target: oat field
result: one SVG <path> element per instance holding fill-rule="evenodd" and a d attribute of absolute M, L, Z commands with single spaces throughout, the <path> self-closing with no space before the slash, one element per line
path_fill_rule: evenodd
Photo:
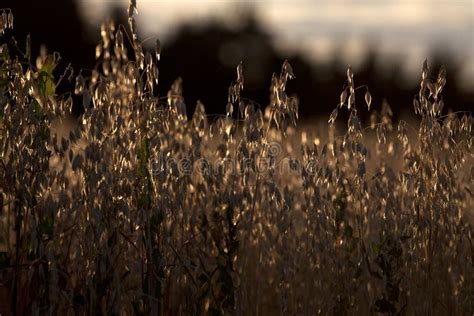
<path fill-rule="evenodd" d="M 96 49 L 97 66 L 92 70 L 77 70 L 58 64 L 59 53 L 50 54 L 44 48 L 37 55 L 22 38 L 15 50 L 0 37 L 0 315 L 450 315 L 471 315 L 474 311 L 474 254 L 473 235 L 474 185 L 473 120 L 471 112 L 450 113 L 444 106 L 442 91 L 446 81 L 444 69 L 431 71 L 426 60 L 421 69 L 420 90 L 410 105 L 417 120 L 395 122 L 389 104 L 372 104 L 369 88 L 358 84 L 350 66 L 336 107 L 324 125 L 298 124 L 298 98 L 286 93 L 286 82 L 297 79 L 288 61 L 272 78 L 269 104 L 264 108 L 245 98 L 245 61 L 236 67 L 236 80 L 230 83 L 228 100 L 223 116 L 209 116 L 200 102 L 189 118 L 183 98 L 181 79 L 177 79 L 166 96 L 158 96 L 160 45 L 158 41 L 154 52 L 143 51 L 135 26 L 135 1 L 131 1 L 128 12 L 129 26 L 116 26 L 111 20 L 101 25 L 101 40 Z M 13 15 L 7 8 L 0 11 L 0 35 L 13 26 Z M 79 117 L 70 117 L 74 94 L 81 98 L 85 112 Z M 68 80 L 75 84 L 74 91 L 57 93 L 58 84 Z M 371 119 L 365 126 L 358 113 L 369 110 Z M 366 99 L 364 104 L 355 102 L 360 93 Z M 340 112 L 349 120 L 337 119 Z"/>

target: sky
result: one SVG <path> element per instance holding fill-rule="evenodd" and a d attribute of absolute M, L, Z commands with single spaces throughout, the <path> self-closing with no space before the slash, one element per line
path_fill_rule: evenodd
<path fill-rule="evenodd" d="M 277 45 L 283 51 L 300 50 L 313 59 L 322 61 L 330 59 L 335 50 L 339 48 L 347 63 L 354 64 L 360 61 L 369 44 L 375 45 L 382 55 L 401 57 L 405 62 L 405 70 L 412 75 L 418 74 L 422 63 L 432 48 L 437 47 L 453 54 L 463 65 L 465 84 L 474 87 L 474 0 L 286 0 L 239 0 L 138 0 L 138 24 L 142 29 L 146 37 L 159 37 L 163 44 L 181 22 L 189 22 L 198 24 L 209 19 L 217 18 L 231 24 L 237 22 L 239 9 L 249 5 L 255 10 L 261 23 L 272 34 Z M 129 0 L 80 0 L 84 15 L 92 23 L 98 23 L 107 16 L 108 8 L 114 4 L 119 4 L 126 8 Z"/>

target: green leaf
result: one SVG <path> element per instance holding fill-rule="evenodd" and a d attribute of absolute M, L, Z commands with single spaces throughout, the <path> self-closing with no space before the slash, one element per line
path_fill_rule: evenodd
<path fill-rule="evenodd" d="M 348 226 L 345 226 L 344 231 L 344 236 L 347 238 L 352 238 L 353 234 L 353 229 L 350 225 L 346 225 Z"/>
<path fill-rule="evenodd" d="M 50 131 L 48 127 L 44 126 L 38 130 L 35 141 L 40 144 L 44 144 L 49 139 L 50 135 Z"/>
<path fill-rule="evenodd" d="M 0 48 L 0 60 L 3 61 L 9 60 L 10 58 L 8 47 L 6 44 L 3 44 Z"/>
<path fill-rule="evenodd" d="M 140 208 L 149 209 L 151 205 L 151 198 L 149 194 L 140 194 L 140 195 L 138 199 L 138 205 Z"/>
<path fill-rule="evenodd" d="M 350 253 L 354 251 L 356 249 L 358 240 L 357 238 L 347 238 L 346 242 L 345 243 L 345 247 L 346 251 Z"/>
<path fill-rule="evenodd" d="M 139 148 L 138 153 L 139 162 L 138 171 L 139 176 L 144 178 L 147 177 L 148 173 L 148 167 L 147 165 L 149 157 L 149 145 L 148 138 L 145 137 L 142 141 Z"/>
<path fill-rule="evenodd" d="M 38 119 L 41 119 L 42 117 L 43 112 L 41 106 L 37 100 L 33 100 L 31 104 L 34 116 Z"/>
<path fill-rule="evenodd" d="M 41 220 L 39 224 L 39 229 L 40 235 L 45 237 L 48 239 L 52 237 L 54 230 L 54 218 L 55 217 L 46 215 Z"/>
<path fill-rule="evenodd" d="M 381 248 L 381 244 L 373 243 L 372 243 L 371 247 L 373 252 L 377 255 L 380 254 Z"/>
<path fill-rule="evenodd" d="M 8 85 L 8 80 L 4 79 L 2 80 L 0 80 L 0 86 L 1 92 L 4 92 L 5 88 L 6 89 Z"/>
<path fill-rule="evenodd" d="M 48 55 L 45 61 L 41 67 L 39 72 L 40 90 L 43 96 L 55 96 L 55 86 L 53 72 L 57 65 L 57 64 L 52 55 Z"/>

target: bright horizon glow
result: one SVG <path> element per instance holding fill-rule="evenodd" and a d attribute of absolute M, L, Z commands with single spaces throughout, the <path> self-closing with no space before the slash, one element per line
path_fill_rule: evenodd
<path fill-rule="evenodd" d="M 234 1 L 224 0 L 139 0 L 137 21 L 145 36 L 158 37 L 166 44 L 166 38 L 173 34 L 179 24 L 185 22 L 198 24 L 209 19 L 216 18 L 231 23 L 236 21 L 236 10 L 249 6 L 255 10 L 260 22 L 274 37 L 279 49 L 289 52 L 298 49 L 316 60 L 328 60 L 336 48 L 342 48 L 342 55 L 347 63 L 357 64 L 366 51 L 367 43 L 376 43 L 382 56 L 399 56 L 403 58 L 407 72 L 411 75 L 418 75 L 421 63 L 433 48 L 443 48 L 463 64 L 463 76 L 466 87 L 474 88 L 474 11 L 473 2 L 469 0 L 384 0 L 294 0 L 290 2 L 279 0 Z M 98 25 L 112 5 L 119 5 L 126 9 L 128 0 L 81 0 L 84 14 L 87 20 Z"/>

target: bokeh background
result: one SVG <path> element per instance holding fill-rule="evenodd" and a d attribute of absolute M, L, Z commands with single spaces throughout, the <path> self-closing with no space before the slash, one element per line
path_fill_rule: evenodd
<path fill-rule="evenodd" d="M 368 85 L 372 94 L 374 107 L 378 107 L 385 99 L 399 116 L 405 111 L 412 112 L 412 100 L 417 91 L 423 61 L 427 57 L 434 77 L 442 63 L 447 67 L 447 84 L 444 91 L 444 99 L 447 110 L 472 110 L 474 103 L 474 5 L 472 0 L 298 0 L 287 1 L 279 0 L 232 1 L 220 0 L 138 0 L 137 20 L 142 42 L 152 50 L 157 37 L 163 45 L 160 64 L 160 87 L 158 94 L 165 95 L 171 84 L 178 77 L 182 77 L 188 114 L 192 113 L 197 100 L 201 100 L 209 113 L 222 113 L 225 109 L 229 84 L 235 77 L 235 67 L 242 59 L 244 67 L 245 83 L 243 96 L 252 99 L 263 107 L 268 103 L 268 94 L 272 72 L 279 72 L 283 59 L 289 59 L 297 78 L 288 85 L 288 92 L 300 97 L 300 114 L 304 118 L 326 114 L 337 104 L 344 80 L 347 64 L 351 65 L 355 74 L 356 85 Z M 94 58 L 95 46 L 99 39 L 100 23 L 110 17 L 128 27 L 126 19 L 127 0 L 4 0 L 0 6 L 12 8 L 15 18 L 15 27 L 12 34 L 22 48 L 27 33 L 31 34 L 33 52 L 38 52 L 40 44 L 44 43 L 50 51 L 61 52 L 63 70 L 70 61 L 76 70 L 81 68 L 92 69 L 96 64 Z M 82 111 L 77 101 L 75 111 Z"/>

